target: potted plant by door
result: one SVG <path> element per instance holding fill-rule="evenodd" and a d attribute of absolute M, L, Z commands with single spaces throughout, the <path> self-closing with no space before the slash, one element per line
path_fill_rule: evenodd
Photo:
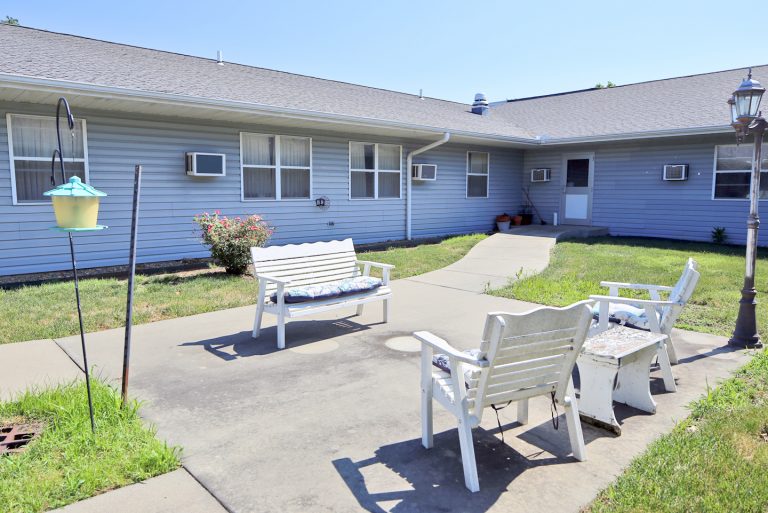
<path fill-rule="evenodd" d="M 512 219 L 508 214 L 505 213 L 500 215 L 496 216 L 496 223 L 498 231 L 504 231 L 509 230 Z"/>
<path fill-rule="evenodd" d="M 523 219 L 522 215 L 518 214 L 517 213 L 512 219 L 515 226 L 520 226 L 522 223 Z"/>

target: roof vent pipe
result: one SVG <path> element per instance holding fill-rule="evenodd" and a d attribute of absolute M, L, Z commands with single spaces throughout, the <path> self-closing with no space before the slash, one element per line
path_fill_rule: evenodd
<path fill-rule="evenodd" d="M 223 54 L 221 50 L 217 51 L 217 64 L 223 66 L 224 64 L 223 58 Z"/>
<path fill-rule="evenodd" d="M 472 113 L 482 115 L 487 115 L 489 112 L 489 107 L 487 99 L 484 93 L 477 93 L 474 100 L 471 111 Z"/>

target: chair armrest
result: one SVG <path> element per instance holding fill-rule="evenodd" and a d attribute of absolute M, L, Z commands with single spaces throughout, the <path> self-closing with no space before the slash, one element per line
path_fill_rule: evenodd
<path fill-rule="evenodd" d="M 282 278 L 271 276 L 267 274 L 255 273 L 255 277 L 260 280 L 264 280 L 272 282 L 282 286 L 289 285 L 292 281 L 289 279 Z"/>
<path fill-rule="evenodd" d="M 458 361 L 480 367 L 486 367 L 489 365 L 488 361 L 484 359 L 480 360 L 460 351 L 457 350 L 446 341 L 429 332 L 423 331 L 418 332 L 414 332 L 413 336 L 422 342 L 422 346 L 425 344 L 441 352 Z"/>
<path fill-rule="evenodd" d="M 383 269 L 391 269 L 395 268 L 395 266 L 390 264 L 379 263 L 370 261 L 361 260 L 357 260 L 355 264 L 362 265 L 369 265 L 375 267 L 377 267 Z"/>
<path fill-rule="evenodd" d="M 603 287 L 622 289 L 647 290 L 654 290 L 670 292 L 673 290 L 673 287 L 657 285 L 645 284 L 635 284 L 616 282 L 603 281 L 599 284 Z"/>
<path fill-rule="evenodd" d="M 591 295 L 589 299 L 600 302 L 607 302 L 623 304 L 638 305 L 664 306 L 675 305 L 685 305 L 681 302 L 662 300 L 647 300 L 614 296 L 596 295 Z"/>

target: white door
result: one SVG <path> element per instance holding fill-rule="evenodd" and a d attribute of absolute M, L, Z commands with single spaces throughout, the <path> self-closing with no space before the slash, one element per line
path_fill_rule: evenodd
<path fill-rule="evenodd" d="M 590 153 L 585 154 L 577 154 L 565 155 L 563 161 L 563 190 L 561 206 L 562 224 L 591 225 L 591 212 L 592 190 L 594 167 L 594 155 Z"/>

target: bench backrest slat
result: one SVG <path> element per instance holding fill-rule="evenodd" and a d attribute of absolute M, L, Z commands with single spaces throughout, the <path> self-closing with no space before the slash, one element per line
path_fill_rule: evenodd
<path fill-rule="evenodd" d="M 344 240 L 269 247 L 265 248 L 251 248 L 251 254 L 255 272 L 285 279 L 291 280 L 290 287 L 305 285 L 326 283 L 352 277 L 359 276 L 360 272 L 358 267 L 355 263 L 357 259 L 352 239 Z M 271 294 L 277 287 L 273 284 L 268 282 L 267 293 Z"/>

